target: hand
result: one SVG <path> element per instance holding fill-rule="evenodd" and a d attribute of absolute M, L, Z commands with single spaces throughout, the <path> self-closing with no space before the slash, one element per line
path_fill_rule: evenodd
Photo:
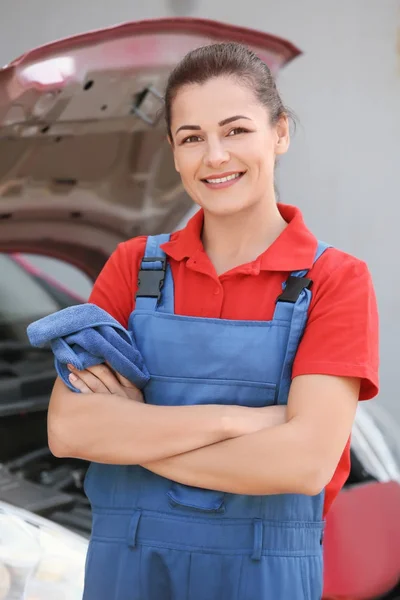
<path fill-rule="evenodd" d="M 229 429 L 233 437 L 238 437 L 244 435 L 251 434 L 264 429 L 276 426 L 281 425 L 287 422 L 287 409 L 286 405 L 275 405 L 258 408 L 237 406 L 230 406 L 228 415 L 229 423 Z"/>
<path fill-rule="evenodd" d="M 102 364 L 94 366 L 82 371 L 77 370 L 71 365 L 67 365 L 70 371 L 69 380 L 73 386 L 83 394 L 97 393 L 106 394 L 112 394 L 116 395 L 140 402 L 144 402 L 143 393 L 127 379 L 118 373 L 114 371 L 106 364 Z"/>

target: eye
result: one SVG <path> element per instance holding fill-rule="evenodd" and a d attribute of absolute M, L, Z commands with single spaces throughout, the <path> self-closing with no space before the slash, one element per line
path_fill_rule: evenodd
<path fill-rule="evenodd" d="M 231 129 L 227 135 L 231 137 L 237 135 L 241 133 L 247 133 L 248 131 L 248 130 L 242 127 L 238 127 Z"/>
<path fill-rule="evenodd" d="M 182 146 L 184 144 L 197 142 L 201 140 L 200 136 L 192 135 L 183 139 L 181 142 Z"/>

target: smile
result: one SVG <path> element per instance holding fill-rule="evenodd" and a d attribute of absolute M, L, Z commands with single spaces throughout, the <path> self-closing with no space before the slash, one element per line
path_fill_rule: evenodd
<path fill-rule="evenodd" d="M 241 173 L 234 173 L 236 174 L 229 175 L 225 177 L 220 178 L 206 179 L 205 181 L 208 183 L 223 183 L 237 178 L 241 176 Z"/>
<path fill-rule="evenodd" d="M 224 176 L 218 177 L 210 177 L 201 180 L 208 186 L 206 187 L 219 188 L 226 187 L 233 184 L 242 177 L 246 173 L 242 172 L 237 172 L 235 173 L 231 173 Z"/>

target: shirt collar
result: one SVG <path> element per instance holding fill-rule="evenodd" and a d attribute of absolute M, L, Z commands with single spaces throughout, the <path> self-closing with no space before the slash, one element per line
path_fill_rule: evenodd
<path fill-rule="evenodd" d="M 301 212 L 297 207 L 278 203 L 278 208 L 283 218 L 288 224 L 284 230 L 272 244 L 252 263 L 252 272 L 256 275 L 260 270 L 275 271 L 284 271 L 307 270 L 312 267 L 318 243 L 316 238 L 305 225 Z M 167 255 L 178 261 L 191 257 L 200 252 L 204 252 L 201 237 L 204 215 L 200 209 L 188 222 L 185 228 L 172 234 L 171 240 L 161 246 Z"/>
<path fill-rule="evenodd" d="M 284 230 L 259 258 L 260 260 L 260 267 L 262 270 L 279 271 L 293 271 L 297 270 L 310 269 L 313 265 L 318 244 L 318 240 L 305 225 L 301 211 L 296 207 L 282 204 L 277 204 L 282 217 L 288 224 Z"/>
<path fill-rule="evenodd" d="M 203 210 L 200 208 L 188 222 L 184 228 L 172 234 L 169 242 L 164 243 L 161 247 L 164 252 L 175 260 L 180 261 L 186 258 L 190 258 L 199 251 L 204 250 L 201 238 L 204 216 Z"/>

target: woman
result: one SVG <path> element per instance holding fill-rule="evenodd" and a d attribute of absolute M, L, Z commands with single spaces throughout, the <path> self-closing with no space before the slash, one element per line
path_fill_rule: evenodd
<path fill-rule="evenodd" d="M 93 529 L 86 567 L 85 600 L 261 600 L 320 599 L 322 591 L 322 559 L 323 519 L 349 474 L 349 438 L 358 400 L 375 397 L 378 386 L 378 330 L 376 300 L 366 264 L 317 240 L 305 226 L 299 209 L 275 202 L 274 163 L 289 147 L 289 120 L 268 67 L 244 46 L 228 43 L 208 46 L 189 53 L 170 75 L 165 100 L 168 140 L 186 192 L 201 209 L 182 230 L 164 238 L 139 237 L 121 244 L 106 264 L 94 287 L 90 301 L 104 309 L 132 331 L 152 377 L 143 394 L 105 365 L 81 372 L 71 369 L 70 381 L 84 396 L 72 393 L 60 380 L 56 382 L 49 409 L 49 443 L 54 454 L 92 460 L 85 488 L 93 508 Z"/>

